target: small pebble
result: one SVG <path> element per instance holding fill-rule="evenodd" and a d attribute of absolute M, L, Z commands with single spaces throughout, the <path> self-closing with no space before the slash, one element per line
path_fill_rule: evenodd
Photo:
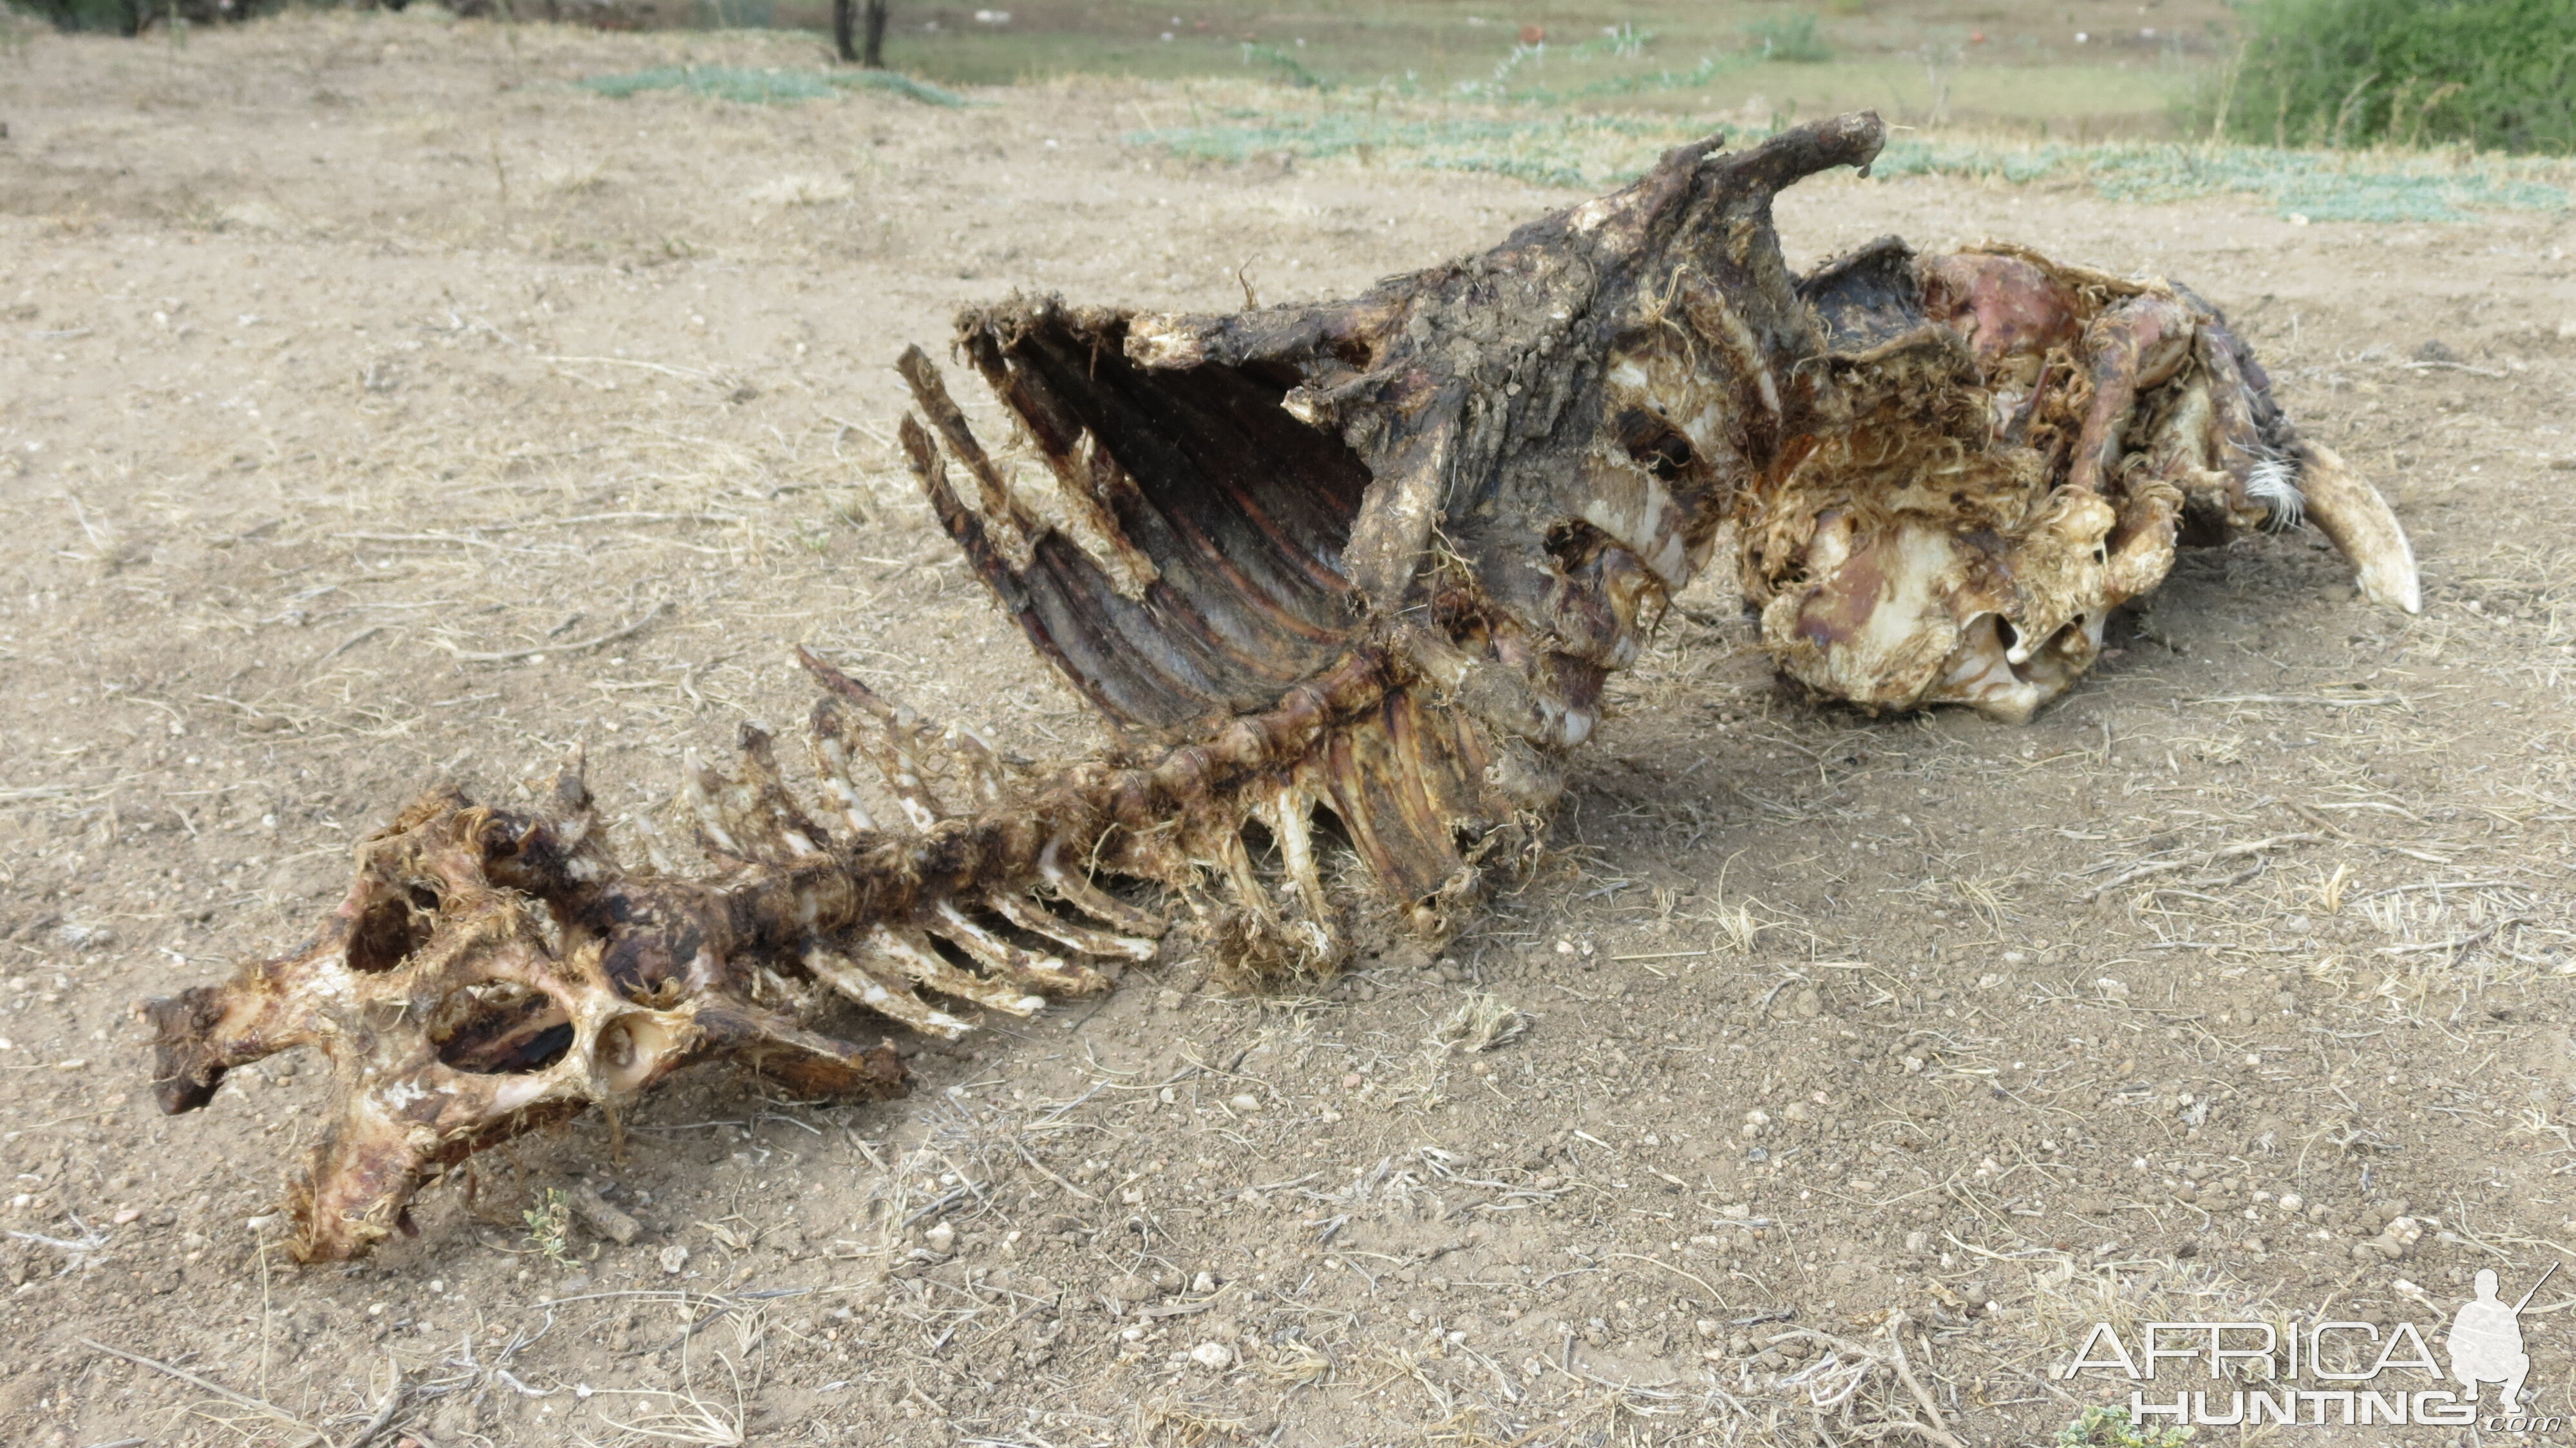
<path fill-rule="evenodd" d="M 1213 1371 L 1223 1371 L 1233 1365 L 1233 1354 L 1230 1348 L 1221 1342 L 1210 1341 L 1199 1344 L 1191 1350 L 1189 1356 L 1192 1362 L 1203 1368 Z"/>
<path fill-rule="evenodd" d="M 933 1251 L 944 1255 L 953 1251 L 956 1241 L 955 1228 L 943 1220 L 931 1227 L 924 1235 L 925 1244 Z"/>
<path fill-rule="evenodd" d="M 656 1259 L 663 1274 L 676 1276 L 682 1272 L 689 1258 L 689 1249 L 683 1245 L 675 1243 L 663 1248 Z"/>
<path fill-rule="evenodd" d="M 1247 1092 L 1237 1094 L 1230 1098 L 1229 1105 L 1237 1113 L 1250 1113 L 1260 1109 L 1261 1101 L 1256 1095 Z"/>
<path fill-rule="evenodd" d="M 1190 1290 L 1193 1294 L 1204 1295 L 1216 1292 L 1218 1284 L 1212 1273 L 1203 1271 L 1196 1274 L 1192 1281 Z"/>

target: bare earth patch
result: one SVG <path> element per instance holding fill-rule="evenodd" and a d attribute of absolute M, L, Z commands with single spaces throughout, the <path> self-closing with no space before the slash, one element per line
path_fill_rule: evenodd
<path fill-rule="evenodd" d="M 2576 227 L 2547 212 L 2452 226 L 2292 225 L 2234 200 L 2138 208 L 2061 190 L 1820 179 L 1783 198 L 1781 229 L 1799 266 L 1893 230 L 1929 247 L 1998 235 L 2109 269 L 2169 272 L 2230 311 L 2302 422 L 2390 493 L 2423 561 L 2426 612 L 2413 620 L 2360 603 L 2323 540 L 2301 532 L 2189 555 L 2067 698 L 2017 730 L 1955 712 L 1871 720 L 1778 691 L 1731 592 L 1695 592 L 1613 697 L 1537 875 L 1438 960 L 1397 947 L 1304 994 L 1226 995 L 1184 942 L 1108 996 L 937 1046 L 851 1011 L 835 1034 L 896 1041 L 920 1084 L 892 1103 L 801 1105 L 714 1071 L 495 1153 L 421 1198 L 420 1232 L 351 1267 L 295 1268 L 280 1248 L 279 1189 L 320 1093 L 290 1057 L 238 1074 L 201 1116 L 155 1115 L 130 1005 L 289 947 L 347 883 L 349 847 L 435 779 L 504 799 L 582 741 L 612 830 L 663 817 L 684 748 L 719 751 L 744 717 L 790 725 L 811 698 L 790 657 L 804 642 L 1032 759 L 1096 748 L 1092 716 L 1020 643 L 899 474 L 897 352 L 1012 289 L 1182 309 L 1333 295 L 1488 243 L 1576 196 L 1476 175 L 1177 161 L 1119 140 L 1188 106 L 1143 84 L 988 91 L 960 111 L 865 91 L 785 107 L 577 90 L 580 77 L 686 62 L 816 69 L 808 40 L 514 30 L 420 14 L 313 16 L 166 43 L 42 38 L 0 67 L 0 1023 L 0 1433 L 10 1443 L 469 1443 L 2034 1442 L 2127 1385 L 2053 1378 L 2092 1322 L 2221 1317 L 2442 1321 L 2491 1265 L 2512 1297 L 2576 1247 L 2571 838 L 2576 838 Z M 2522 1316 L 2542 1409 L 2563 1412 L 2575 1356 L 2556 1282 Z M 2299 1428 L 2302 1443 L 2449 1441 L 2447 1429 Z"/>

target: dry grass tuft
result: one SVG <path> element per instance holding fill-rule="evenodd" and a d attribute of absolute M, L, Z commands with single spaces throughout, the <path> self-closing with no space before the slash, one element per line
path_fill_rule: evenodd
<path fill-rule="evenodd" d="M 1195 1448 L 1220 1438 L 1235 1438 L 1247 1428 L 1248 1420 L 1199 1403 L 1187 1403 L 1166 1398 L 1138 1404 L 1131 1441 L 1152 1448 Z"/>
<path fill-rule="evenodd" d="M 856 192 L 853 184 L 845 177 L 810 174 L 789 174 L 758 184 L 745 192 L 745 199 L 755 206 L 778 207 L 823 205 L 850 201 Z"/>
<path fill-rule="evenodd" d="M 1531 1019 L 1490 991 L 1473 991 L 1437 1025 L 1425 1044 L 1436 1051 L 1446 1050 L 1471 1055 L 1492 1050 L 1522 1037 L 1531 1026 Z"/>

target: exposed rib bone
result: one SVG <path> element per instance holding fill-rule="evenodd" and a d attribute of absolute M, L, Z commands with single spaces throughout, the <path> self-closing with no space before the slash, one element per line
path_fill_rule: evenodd
<path fill-rule="evenodd" d="M 786 790 L 776 762 L 771 735 L 757 726 L 746 723 L 738 733 L 741 778 L 716 796 L 737 836 L 771 847 L 767 857 L 776 859 L 781 848 L 788 859 L 817 855 L 829 836 L 800 809 Z"/>
<path fill-rule="evenodd" d="M 1046 910 L 1027 897 L 1007 889 L 995 889 L 984 894 L 982 903 L 1023 931 L 1055 941 L 1081 953 L 1103 959 L 1123 959 L 1136 962 L 1150 961 L 1158 952 L 1158 943 L 1151 939 L 1124 936 L 1063 920 Z"/>
<path fill-rule="evenodd" d="M 1267 929 L 1275 931 L 1278 925 L 1278 912 L 1269 890 L 1252 865 L 1247 844 L 1238 829 L 1224 829 L 1215 836 L 1216 863 L 1223 875 L 1236 905 L 1253 916 Z"/>
<path fill-rule="evenodd" d="M 965 780 L 978 807 L 989 809 L 1001 806 L 1006 800 L 1002 771 L 989 746 L 970 730 L 958 725 L 950 725 L 941 737 L 941 742 Z"/>
<path fill-rule="evenodd" d="M 841 722 L 835 701 L 827 699 L 817 708 L 810 738 L 820 784 L 838 806 L 854 832 L 871 833 L 878 827 L 855 790 L 847 746 L 840 734 L 827 731 L 823 713 L 826 708 L 834 709 L 833 724 Z"/>
<path fill-rule="evenodd" d="M 1003 982 L 993 981 L 956 967 L 940 954 L 927 936 L 915 931 L 877 925 L 865 937 L 867 949 L 886 960 L 903 975 L 942 993 L 1018 1016 L 1032 1015 L 1045 1006 L 1045 999 Z"/>
<path fill-rule="evenodd" d="M 916 748 L 920 726 L 909 710 L 900 710 L 885 726 L 885 748 L 874 759 L 887 786 L 915 830 L 926 830 L 949 813 L 927 785 Z"/>
<path fill-rule="evenodd" d="M 926 830 L 951 813 L 929 787 L 920 752 L 923 739 L 935 731 L 909 708 L 889 704 L 864 685 L 833 669 L 840 697 L 818 707 L 813 721 L 816 731 L 840 738 L 846 747 L 868 757 L 914 830 Z M 836 706 L 843 700 L 858 703 L 868 717 L 864 724 Z M 859 733 L 871 724 L 876 737 L 872 742 Z M 821 664 L 808 653 L 809 668 Z"/>
<path fill-rule="evenodd" d="M 802 960 L 812 974 L 848 998 L 916 1030 L 953 1040 L 972 1030 L 972 1023 L 934 1008 L 918 998 L 900 979 L 889 979 L 838 952 L 818 945 L 806 950 Z"/>
<path fill-rule="evenodd" d="M 724 854 L 739 859 L 750 859 L 750 855 L 727 829 L 723 812 L 707 785 L 712 778 L 720 791 L 726 781 L 706 766 L 693 748 L 683 753 L 682 801 L 689 807 L 704 842 Z"/>
<path fill-rule="evenodd" d="M 648 864 L 654 872 L 663 875 L 673 875 L 678 873 L 677 865 L 658 827 L 645 815 L 638 813 L 625 819 L 643 844 Z"/>
<path fill-rule="evenodd" d="M 1263 817 L 1272 827 L 1281 849 L 1284 863 L 1302 899 L 1306 917 L 1329 937 L 1332 915 L 1317 868 L 1310 826 L 1313 796 L 1301 788 L 1291 786 L 1279 789 Z"/>
<path fill-rule="evenodd" d="M 928 414 L 950 453 L 956 456 L 975 478 L 987 525 L 1008 554 L 1023 568 L 1029 559 L 1030 535 L 1040 523 L 1011 492 L 961 412 L 946 391 L 938 373 L 918 347 L 912 347 L 898 359 L 897 368 L 910 386 L 918 405 Z M 903 440 L 910 447 L 914 439 L 907 435 Z"/>
<path fill-rule="evenodd" d="M 1060 959 L 1027 951 L 997 936 L 962 913 L 952 902 L 942 901 L 932 907 L 930 932 L 960 947 L 988 968 L 1001 972 L 1008 979 L 1032 986 L 1072 994 L 1090 994 L 1106 988 L 1108 982 L 1096 972 L 1082 967 L 1069 967 Z"/>
<path fill-rule="evenodd" d="M 1162 919 L 1116 899 L 1065 867 L 1061 860 L 1061 841 L 1050 841 L 1042 850 L 1038 864 L 1039 877 L 1052 895 L 1122 934 L 1158 940 L 1168 928 Z"/>

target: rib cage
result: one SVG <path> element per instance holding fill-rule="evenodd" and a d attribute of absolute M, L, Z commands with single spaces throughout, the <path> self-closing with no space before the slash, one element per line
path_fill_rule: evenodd
<path fill-rule="evenodd" d="M 1043 458 L 1083 540 L 1049 524 L 989 459 L 918 348 L 899 365 L 946 448 L 978 483 L 983 513 L 970 512 L 955 495 L 924 428 L 908 425 L 902 439 L 939 519 L 1038 647 L 1112 719 L 1165 732 L 1231 715 L 1268 711 L 1292 685 L 1326 670 L 1360 632 L 1351 587 L 1338 562 L 1369 479 L 1365 466 L 1344 446 L 1279 409 L 1284 388 L 1231 368 L 1207 366 L 1149 379 L 1125 357 L 1123 317 L 1073 317 L 1045 303 L 1026 310 L 969 316 L 960 342 Z"/>
<path fill-rule="evenodd" d="M 1248 727 L 1273 740 L 1264 778 L 1245 776 L 1181 853 L 1234 888 L 1226 956 L 1254 967 L 1332 963 L 1342 947 L 1316 863 L 1317 810 L 1328 811 L 1384 893 L 1423 934 L 1440 934 L 1456 899 L 1475 889 L 1469 858 L 1516 810 L 1483 782 L 1491 751 L 1472 722 L 1431 706 L 1377 644 L 1341 558 L 1367 490 L 1370 471 L 1344 443 L 1287 412 L 1288 380 L 1214 362 L 1150 372 L 1130 360 L 1129 318 L 1037 300 L 963 316 L 958 344 L 1014 418 L 1016 453 L 1042 457 L 1062 522 L 975 437 L 930 360 L 915 348 L 898 363 L 929 426 L 907 417 L 901 439 L 934 513 L 1036 648 L 1111 719 L 1161 743 Z M 1250 820 L 1265 827 L 1291 886 L 1286 910 L 1254 877 L 1240 833 Z M 1118 857 L 1129 871 L 1171 883 L 1177 866 L 1145 845 Z M 1344 681 L 1371 675 L 1385 683 L 1368 708 L 1332 704 Z M 975 480 L 979 508 L 966 506 L 950 466 Z M 1337 715 L 1308 740 L 1308 720 Z"/>

